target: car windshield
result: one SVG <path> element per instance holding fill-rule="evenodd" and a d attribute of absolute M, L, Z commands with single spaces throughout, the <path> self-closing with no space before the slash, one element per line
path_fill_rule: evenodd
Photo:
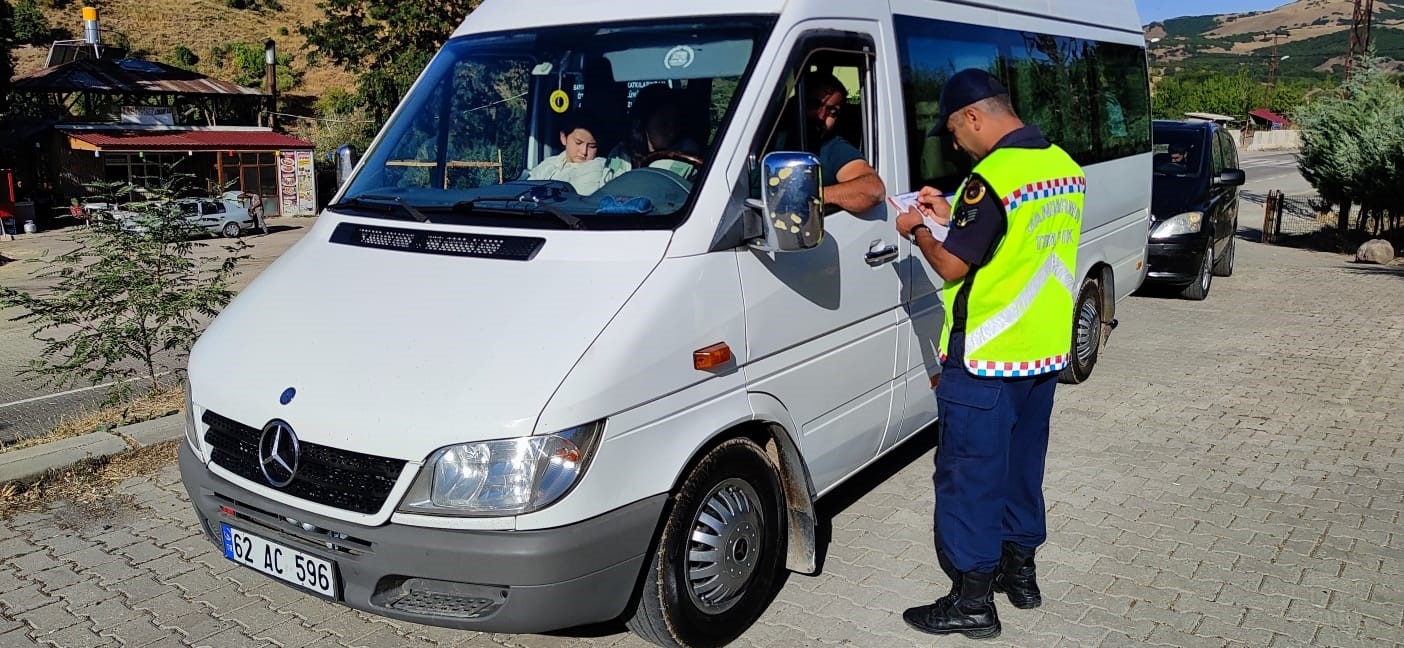
<path fill-rule="evenodd" d="M 1153 169 L 1156 176 L 1187 177 L 1202 175 L 1207 153 L 1203 150 L 1204 135 L 1201 131 L 1182 128 L 1156 128 L 1153 133 L 1154 145 Z"/>
<path fill-rule="evenodd" d="M 689 22 L 602 24 L 461 37 L 450 41 L 433 61 L 364 161 L 336 208 L 361 214 L 442 222 L 471 222 L 524 227 L 573 227 L 586 229 L 671 228 L 681 222 L 695 186 L 743 83 L 774 22 L 750 17 Z"/>

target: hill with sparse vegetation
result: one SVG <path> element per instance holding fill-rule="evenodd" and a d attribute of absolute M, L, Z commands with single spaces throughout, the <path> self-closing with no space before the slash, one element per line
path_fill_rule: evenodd
<path fill-rule="evenodd" d="M 1150 46 L 1155 63 L 1171 70 L 1233 72 L 1246 68 L 1254 76 L 1265 75 L 1273 52 L 1275 33 L 1279 78 L 1320 78 L 1340 74 L 1344 67 L 1354 4 L 1351 0 L 1298 0 L 1269 11 L 1185 17 L 1153 22 L 1144 27 L 1147 40 L 1160 39 Z M 1390 2 L 1376 1 L 1372 33 L 1372 43 L 1378 55 L 1394 61 L 1389 67 L 1404 69 L 1404 0 Z"/>

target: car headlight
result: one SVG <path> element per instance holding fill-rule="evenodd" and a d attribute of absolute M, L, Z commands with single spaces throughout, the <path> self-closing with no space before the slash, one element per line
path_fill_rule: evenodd
<path fill-rule="evenodd" d="M 1202 212 L 1195 211 L 1182 213 L 1163 221 L 1153 229 L 1150 239 L 1163 239 L 1185 234 L 1197 233 L 1201 231 L 1203 216 Z"/>
<path fill-rule="evenodd" d="M 198 437 L 198 423 L 195 417 L 195 412 L 189 376 L 184 376 L 184 388 L 185 438 L 193 452 L 198 456 L 203 457 L 201 446 Z"/>
<path fill-rule="evenodd" d="M 398 509 L 403 512 L 435 515 L 488 516 L 524 514 L 547 507 L 565 495 L 583 475 L 602 436 L 605 421 L 599 421 L 552 434 L 454 445 L 437 450 L 421 469 Z"/>

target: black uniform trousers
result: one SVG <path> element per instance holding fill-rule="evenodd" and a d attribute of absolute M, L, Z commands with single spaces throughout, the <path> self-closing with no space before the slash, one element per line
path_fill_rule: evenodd
<path fill-rule="evenodd" d="M 1042 488 L 1057 372 L 1032 377 L 990 378 L 973 376 L 964 367 L 964 335 L 953 333 L 936 392 L 938 399 L 938 447 L 935 460 L 935 542 L 939 560 L 946 572 L 991 572 L 998 566 L 1003 541 L 1038 548 L 1046 539 L 1045 503 Z"/>

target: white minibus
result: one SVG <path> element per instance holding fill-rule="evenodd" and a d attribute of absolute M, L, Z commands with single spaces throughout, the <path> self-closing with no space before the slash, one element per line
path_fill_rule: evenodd
<path fill-rule="evenodd" d="M 620 618 L 649 642 L 671 646 L 722 645 L 736 638 L 761 614 L 784 570 L 813 574 L 818 564 L 815 501 L 935 421 L 942 283 L 896 232 L 891 204 L 852 214 L 824 204 L 815 131 L 806 126 L 805 73 L 829 73 L 847 87 L 837 129 L 878 172 L 890 196 L 932 185 L 952 193 L 972 163 L 934 128 L 942 82 L 961 68 L 985 68 L 1006 82 L 1018 112 L 1085 167 L 1088 183 L 1068 381 L 1086 380 L 1114 323 L 1116 305 L 1143 281 L 1150 204 L 1151 120 L 1144 39 L 1131 0 L 714 0 L 710 2 L 486 0 L 462 24 L 424 70 L 334 199 L 301 240 L 240 293 L 201 336 L 190 357 L 187 434 L 179 456 L 183 478 L 203 529 L 228 558 L 318 597 L 395 619 L 488 632 L 540 632 Z M 670 111 L 671 136 L 655 133 L 660 104 Z M 595 158 L 562 155 L 591 140 Z"/>

